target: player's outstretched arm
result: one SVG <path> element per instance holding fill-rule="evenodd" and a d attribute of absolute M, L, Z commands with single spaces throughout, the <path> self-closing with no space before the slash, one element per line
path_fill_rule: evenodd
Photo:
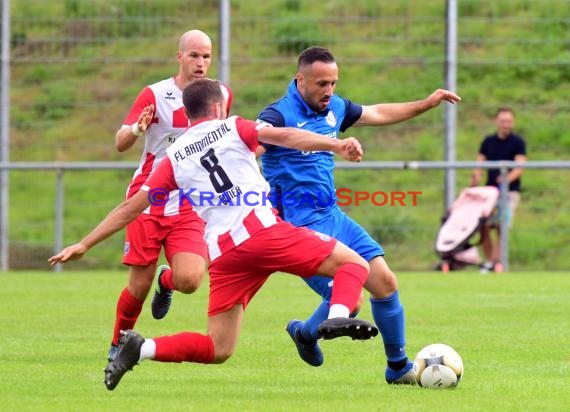
<path fill-rule="evenodd" d="M 258 130 L 258 140 L 261 142 L 295 149 L 303 151 L 310 151 L 314 150 L 325 151 L 331 151 L 341 156 L 346 160 L 358 162 L 362 159 L 363 152 L 360 144 L 356 138 L 352 137 L 341 140 L 323 136 L 306 130 L 288 127 L 264 127 Z"/>
<path fill-rule="evenodd" d="M 392 124 L 407 120 L 417 116 L 437 106 L 441 103 L 445 101 L 453 104 L 461 101 L 461 97 L 450 91 L 442 89 L 438 89 L 424 99 L 416 101 L 399 103 L 382 103 L 374 105 L 364 106 L 361 116 L 354 126 L 379 125 L 385 125 Z"/>
<path fill-rule="evenodd" d="M 123 202 L 108 214 L 90 233 L 77 243 L 69 246 L 65 248 L 57 254 L 49 258 L 48 261 L 52 266 L 58 263 L 64 263 L 68 261 L 80 259 L 89 249 L 123 228 L 137 217 L 149 204 L 148 193 L 141 190 L 131 198 Z"/>

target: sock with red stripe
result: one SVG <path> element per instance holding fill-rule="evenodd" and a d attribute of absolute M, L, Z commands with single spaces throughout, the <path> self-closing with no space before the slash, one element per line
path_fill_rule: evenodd
<path fill-rule="evenodd" d="M 126 287 L 121 293 L 117 302 L 116 313 L 116 320 L 114 328 L 113 340 L 112 341 L 113 345 L 118 345 L 121 330 L 133 329 L 136 322 L 141 312 L 143 304 L 143 301 L 136 298 L 131 295 Z"/>
<path fill-rule="evenodd" d="M 184 332 L 173 335 L 165 336 L 154 338 L 156 346 L 156 351 L 153 360 L 163 362 L 189 362 L 209 364 L 213 362 L 214 358 L 214 345 L 210 336 L 191 332 Z"/>

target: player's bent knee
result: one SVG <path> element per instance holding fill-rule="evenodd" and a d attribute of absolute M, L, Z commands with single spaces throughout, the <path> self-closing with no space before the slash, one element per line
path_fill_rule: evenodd
<path fill-rule="evenodd" d="M 219 364 L 223 363 L 229 359 L 233 354 L 233 349 L 222 348 L 220 351 L 217 347 L 215 353 L 214 359 L 213 363 Z"/>
<path fill-rule="evenodd" d="M 366 288 L 371 294 L 373 298 L 383 298 L 391 295 L 398 290 L 398 282 L 396 276 L 390 269 L 383 259 L 379 257 L 374 259 L 370 263 L 371 269 L 367 283 L 365 284 Z"/>
<path fill-rule="evenodd" d="M 365 269 L 367 273 L 369 273 L 371 269 L 371 268 L 368 262 L 363 258 L 355 252 L 353 252 L 344 258 L 342 264 L 341 262 L 341 266 L 345 264 L 353 264 L 361 266 Z"/>
<path fill-rule="evenodd" d="M 356 252 L 345 245 L 338 242 L 333 251 L 333 253 L 337 259 L 341 261 L 340 264 L 348 263 L 352 263 L 360 265 L 364 267 L 368 271 L 370 270 L 370 266 L 368 262 L 361 256 Z"/>
<path fill-rule="evenodd" d="M 397 279 L 393 272 L 390 271 L 384 275 L 385 282 L 387 293 L 391 293 L 395 292 L 398 288 L 398 284 Z"/>
<path fill-rule="evenodd" d="M 189 294 L 195 292 L 200 286 L 204 275 L 203 271 L 199 272 L 185 271 L 187 272 L 173 272 L 173 276 L 174 282 L 179 292 Z"/>
<path fill-rule="evenodd" d="M 349 262 L 352 263 L 354 263 L 359 265 L 365 268 L 367 272 L 370 272 L 371 268 L 368 262 L 364 259 L 361 256 L 357 255 L 358 257 L 359 258 L 354 261 Z"/>

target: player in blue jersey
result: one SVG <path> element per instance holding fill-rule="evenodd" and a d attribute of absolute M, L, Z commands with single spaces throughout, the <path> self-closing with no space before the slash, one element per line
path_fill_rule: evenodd
<path fill-rule="evenodd" d="M 369 262 L 372 275 L 383 278 L 384 288 L 381 294 L 370 296 L 373 317 L 382 335 L 388 364 L 385 375 L 386 381 L 392 384 L 415 384 L 412 366 L 405 351 L 405 332 L 404 311 L 399 299 L 397 278 L 385 262 L 383 248 L 358 224 L 349 217 L 337 206 L 333 174 L 334 166 L 333 154 L 328 152 L 303 152 L 267 144 L 261 158 L 263 171 L 271 186 L 271 196 L 283 218 L 297 226 L 305 226 L 327 235 L 333 236 L 353 249 Z M 279 127 L 285 126 L 303 128 L 335 139 L 351 126 L 384 125 L 400 122 L 417 116 L 437 106 L 444 101 L 455 103 L 460 101 L 460 97 L 450 91 L 438 89 L 423 100 L 401 103 L 389 103 L 364 106 L 353 102 L 334 93 L 338 78 L 338 68 L 334 57 L 329 50 L 319 47 L 310 47 L 299 55 L 296 77 L 290 83 L 285 96 L 262 111 L 257 120 Z M 306 321 L 292 320 L 287 326 L 287 331 L 293 340 L 302 359 L 313 366 L 320 366 L 324 361 L 322 353 L 317 343 L 317 327 L 327 317 L 331 290 L 330 279 L 314 276 L 306 280 L 310 287 L 322 296 L 323 302 Z"/>

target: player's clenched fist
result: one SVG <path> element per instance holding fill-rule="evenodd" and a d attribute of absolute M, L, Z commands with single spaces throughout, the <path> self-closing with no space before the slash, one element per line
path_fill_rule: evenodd
<path fill-rule="evenodd" d="M 346 160 L 356 162 L 360 162 L 362 158 L 363 154 L 362 147 L 360 143 L 357 139 L 353 137 L 349 137 L 341 141 L 343 145 L 343 149 L 340 155 Z"/>

